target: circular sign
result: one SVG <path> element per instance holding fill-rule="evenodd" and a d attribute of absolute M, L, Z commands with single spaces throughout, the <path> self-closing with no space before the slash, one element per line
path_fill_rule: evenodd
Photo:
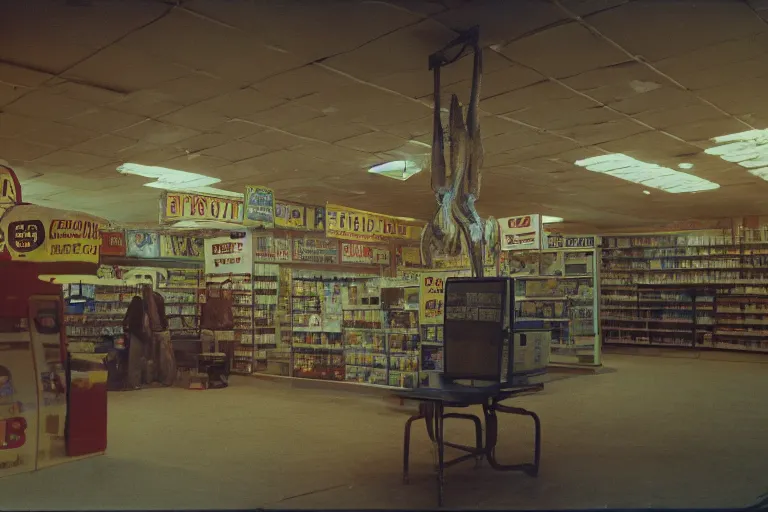
<path fill-rule="evenodd" d="M 29 220 L 27 221 L 17 221 L 9 223 L 8 232 L 8 243 L 11 248 L 17 252 L 22 253 L 27 253 L 33 251 L 41 246 L 45 240 L 45 229 L 43 223 L 39 220 Z"/>

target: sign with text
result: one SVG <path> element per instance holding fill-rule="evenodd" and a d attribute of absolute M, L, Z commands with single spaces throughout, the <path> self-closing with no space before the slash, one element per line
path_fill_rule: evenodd
<path fill-rule="evenodd" d="M 540 249 L 540 215 L 535 214 L 523 216 L 503 218 L 498 220 L 500 228 L 502 250 L 533 250 Z"/>
<path fill-rule="evenodd" d="M 130 257 L 146 259 L 154 259 L 160 257 L 159 235 L 155 232 L 134 230 L 128 230 L 126 233 L 126 255 Z"/>
<path fill-rule="evenodd" d="M 422 273 L 419 278 L 420 280 L 420 296 L 419 321 L 420 325 L 442 325 L 444 318 L 444 286 L 447 273 Z"/>
<path fill-rule="evenodd" d="M 160 235 L 160 257 L 164 258 L 196 260 L 202 260 L 204 251 L 204 243 L 202 238 L 198 237 L 192 237 L 180 235 Z"/>
<path fill-rule="evenodd" d="M 354 263 L 374 265 L 389 265 L 391 261 L 391 254 L 389 249 L 361 244 L 343 242 L 341 245 L 341 263 Z"/>
<path fill-rule="evenodd" d="M 166 191 L 161 196 L 161 223 L 169 223 L 187 220 L 200 220 L 243 223 L 244 203 L 243 199 L 218 197 L 217 196 Z"/>
<path fill-rule="evenodd" d="M 282 262 L 291 261 L 291 242 L 289 238 L 283 237 L 277 237 L 271 234 L 253 234 L 253 257 L 255 262 Z"/>
<path fill-rule="evenodd" d="M 257 186 L 247 186 L 244 194 L 245 207 L 243 223 L 248 226 L 270 229 L 274 228 L 275 224 L 275 207 L 274 194 L 273 190 L 265 187 Z"/>
<path fill-rule="evenodd" d="M 125 233 L 122 231 L 102 231 L 101 236 L 102 242 L 100 251 L 101 255 L 118 256 L 126 256 L 126 246 Z"/>
<path fill-rule="evenodd" d="M 252 274 L 252 238 L 249 232 L 233 233 L 228 236 L 217 237 L 205 240 L 205 274 Z"/>
<path fill-rule="evenodd" d="M 274 223 L 276 228 L 294 230 L 325 231 L 325 209 L 322 207 L 310 206 L 283 201 L 275 201 L 275 214 Z"/>
<path fill-rule="evenodd" d="M 297 238 L 293 240 L 293 261 L 323 264 L 334 264 L 338 263 L 338 241 L 321 238 Z"/>
<path fill-rule="evenodd" d="M 100 227 L 107 222 L 99 218 L 76 212 L 69 212 L 32 205 L 18 205 L 7 210 L 0 223 L 0 228 L 7 237 L 6 247 L 12 259 L 17 260 L 40 262 L 77 262 L 98 263 L 100 246 L 102 241 Z"/>
<path fill-rule="evenodd" d="M 550 234 L 546 234 L 544 248 L 549 249 L 580 250 L 592 250 L 596 248 L 596 236 L 584 236 L 552 234 Z"/>
<path fill-rule="evenodd" d="M 401 246 L 397 248 L 397 266 L 400 267 L 413 268 L 422 266 L 420 247 L 414 246 Z"/>
<path fill-rule="evenodd" d="M 379 242 L 399 239 L 416 241 L 420 239 L 422 224 L 412 220 L 382 215 L 329 204 L 326 208 L 326 236 L 331 237 L 366 242 Z"/>

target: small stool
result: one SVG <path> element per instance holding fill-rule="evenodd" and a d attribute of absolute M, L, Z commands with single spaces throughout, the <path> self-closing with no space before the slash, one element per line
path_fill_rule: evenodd
<path fill-rule="evenodd" d="M 208 375 L 208 385 L 210 389 L 220 388 L 228 387 L 229 367 L 227 361 L 226 353 L 217 352 L 212 353 L 202 353 L 198 355 L 198 372 L 203 373 Z"/>

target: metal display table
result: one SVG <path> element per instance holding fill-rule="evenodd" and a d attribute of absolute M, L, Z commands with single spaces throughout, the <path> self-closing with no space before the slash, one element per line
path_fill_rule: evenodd
<path fill-rule="evenodd" d="M 498 386 L 482 387 L 474 387 L 451 384 L 444 388 L 423 388 L 395 393 L 398 398 L 419 401 L 419 413 L 406 420 L 404 436 L 403 482 L 407 484 L 409 480 L 408 474 L 410 435 L 411 426 L 414 421 L 424 419 L 429 437 L 436 446 L 437 460 L 438 506 L 442 506 L 444 493 L 443 486 L 445 468 L 467 460 L 475 460 L 478 466 L 485 457 L 493 469 L 501 471 L 522 471 L 533 477 L 538 476 L 541 445 L 541 426 L 539 417 L 534 412 L 521 408 L 502 405 L 501 402 L 519 395 L 542 390 L 543 384 L 504 388 Z M 534 462 L 509 465 L 502 464 L 497 461 L 495 451 L 498 438 L 498 426 L 497 413 L 504 413 L 529 416 L 533 419 L 535 428 Z M 474 423 L 476 438 L 474 447 L 444 441 L 443 421 L 448 418 L 468 419 Z M 482 434 L 483 428 L 481 419 L 473 414 L 457 413 L 446 413 L 445 408 L 465 408 L 473 405 L 482 406 L 485 423 L 485 438 Z M 447 462 L 444 458 L 445 445 L 467 453 Z"/>

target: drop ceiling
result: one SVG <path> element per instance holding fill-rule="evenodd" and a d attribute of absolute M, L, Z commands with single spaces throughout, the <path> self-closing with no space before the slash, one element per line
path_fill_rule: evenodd
<path fill-rule="evenodd" d="M 428 219 L 436 206 L 426 171 L 403 182 L 367 173 L 368 167 L 388 161 L 425 159 L 430 149 L 432 80 L 426 57 L 472 25 L 480 25 L 485 61 L 481 104 L 485 159 L 479 211 L 499 217 L 535 212 L 563 217 L 571 224 L 595 230 L 654 225 L 678 220 L 768 214 L 768 183 L 744 167 L 703 151 L 716 145 L 714 137 L 768 126 L 768 1 L 487 0 L 274 1 L 0 0 L 0 158 L 16 169 L 27 201 L 57 208 L 76 209 L 124 223 L 157 221 L 159 190 L 143 186 L 149 179 L 119 174 L 115 168 L 127 162 L 173 168 L 221 179 L 217 187 L 239 192 L 248 184 L 270 185 L 279 198 L 319 204 L 330 202 L 386 213 Z M 719 189 L 693 193 L 667 193 L 574 165 L 575 161 L 618 152 L 643 162 L 683 171 L 720 185 Z M 471 63 L 466 57 L 443 72 L 444 94 L 456 93 L 467 101 Z"/>

